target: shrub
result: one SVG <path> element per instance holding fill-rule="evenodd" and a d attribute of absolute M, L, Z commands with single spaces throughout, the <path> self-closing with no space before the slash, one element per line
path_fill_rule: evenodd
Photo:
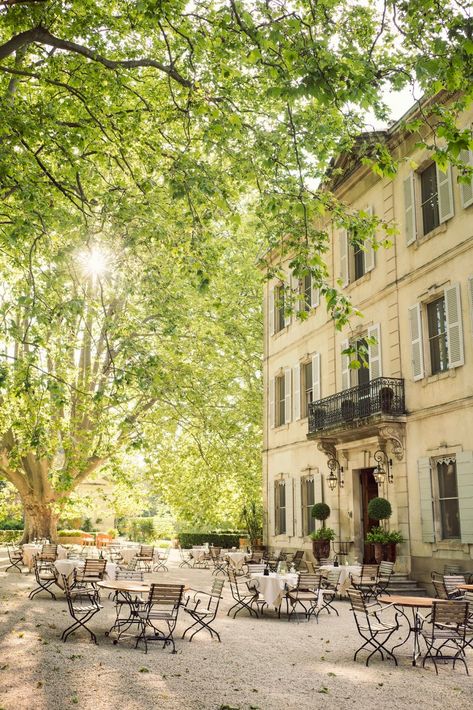
<path fill-rule="evenodd" d="M 335 531 L 331 528 L 323 527 L 317 531 L 311 532 L 310 536 L 312 540 L 324 540 L 331 541 L 335 539 Z"/>
<path fill-rule="evenodd" d="M 374 544 L 375 543 L 381 543 L 383 544 L 387 542 L 387 537 L 388 533 L 382 528 L 378 526 L 379 527 L 374 527 L 367 533 L 366 538 L 366 542 Z"/>
<path fill-rule="evenodd" d="M 376 497 L 369 501 L 368 506 L 368 515 L 370 519 L 377 520 L 383 520 L 387 519 L 391 516 L 392 512 L 392 508 L 390 503 L 386 498 Z"/>
<path fill-rule="evenodd" d="M 4 519 L 0 520 L 0 530 L 23 530 L 24 524 L 21 519 L 13 519 Z"/>
<path fill-rule="evenodd" d="M 179 536 L 180 545 L 185 548 L 202 545 L 207 542 L 217 547 L 229 548 L 234 547 L 239 547 L 239 542 L 240 534 L 238 533 L 229 534 L 221 533 L 180 533 Z"/>
<path fill-rule="evenodd" d="M 21 536 L 19 535 L 19 531 L 17 530 L 0 530 L 0 543 L 14 542 L 19 540 Z"/>
<path fill-rule="evenodd" d="M 58 530 L 58 537 L 82 537 L 84 533 L 84 531 L 83 530 L 75 529 L 61 529 L 63 530 Z"/>
<path fill-rule="evenodd" d="M 112 528 L 107 531 L 107 533 L 110 538 L 114 539 L 119 535 L 119 531 L 117 529 L 113 528 Z"/>
<path fill-rule="evenodd" d="M 320 521 L 325 521 L 330 515 L 331 510 L 328 504 L 322 502 L 314 504 L 311 510 L 311 516 Z"/>

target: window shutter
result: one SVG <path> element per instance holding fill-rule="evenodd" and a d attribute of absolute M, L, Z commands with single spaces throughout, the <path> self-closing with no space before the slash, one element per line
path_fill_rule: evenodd
<path fill-rule="evenodd" d="M 285 388 L 284 392 L 285 396 L 285 423 L 287 424 L 291 422 L 292 416 L 292 407 L 291 384 L 291 368 L 289 368 L 284 370 L 284 384 Z"/>
<path fill-rule="evenodd" d="M 423 352 L 422 331 L 421 308 L 421 304 L 415 304 L 408 309 L 409 317 L 411 341 L 411 356 L 413 380 L 416 381 L 422 379 L 424 376 L 424 363 Z"/>
<path fill-rule="evenodd" d="M 463 340 L 461 313 L 460 284 L 455 284 L 450 287 L 446 288 L 444 292 L 445 297 L 447 332 L 448 358 L 448 367 L 451 369 L 460 366 L 464 364 Z"/>
<path fill-rule="evenodd" d="M 341 356 L 341 387 L 342 391 L 350 388 L 350 373 L 349 362 L 350 364 L 349 356 L 342 353 Z M 349 340 L 342 341 L 341 349 L 342 351 L 349 347 Z"/>
<path fill-rule="evenodd" d="M 471 319 L 472 331 L 473 333 L 473 276 L 469 276 L 467 282 L 468 292 L 469 296 L 470 310 Z"/>
<path fill-rule="evenodd" d="M 375 337 L 377 342 L 373 345 L 369 345 L 368 349 L 369 355 L 369 369 L 370 381 L 383 376 L 382 375 L 381 341 L 380 324 L 376 324 L 368 328 L 368 337 Z"/>
<path fill-rule="evenodd" d="M 271 429 L 275 427 L 275 393 L 276 381 L 274 377 L 269 380 L 269 407 L 270 425 Z"/>
<path fill-rule="evenodd" d="M 275 290 L 272 285 L 269 290 L 269 329 L 270 335 L 274 335 L 275 331 Z"/>
<path fill-rule="evenodd" d="M 430 459 L 427 457 L 418 459 L 418 474 L 420 498 L 420 506 L 422 537 L 422 541 L 429 543 L 435 541 L 432 494 L 431 471 Z"/>
<path fill-rule="evenodd" d="M 469 183 L 460 183 L 461 201 L 462 207 L 465 208 L 473 204 L 473 177 Z M 460 159 L 464 162 L 470 165 L 473 165 L 473 151 L 465 150 L 460 152 Z"/>
<path fill-rule="evenodd" d="M 339 244 L 340 242 L 340 276 L 342 283 L 343 287 L 347 286 L 349 282 L 348 257 L 348 235 L 346 230 L 342 230 L 340 233 Z"/>
<path fill-rule="evenodd" d="M 279 489 L 280 485 L 280 480 L 274 482 L 274 514 L 275 518 L 274 525 L 274 534 L 277 535 L 279 534 L 280 506 L 280 493 Z"/>
<path fill-rule="evenodd" d="M 312 285 L 311 292 L 311 304 L 313 308 L 317 308 L 320 304 L 320 289 L 313 286 Z"/>
<path fill-rule="evenodd" d="M 321 398 L 321 396 L 320 357 L 320 353 L 315 353 L 312 357 L 312 393 L 313 402 L 318 402 Z"/>
<path fill-rule="evenodd" d="M 456 454 L 456 465 L 460 521 L 461 539 L 463 543 L 473 544 L 473 451 L 465 451 Z"/>
<path fill-rule="evenodd" d="M 315 503 L 324 502 L 323 496 L 322 485 L 322 477 L 321 473 L 317 471 L 313 473 L 314 483 L 314 497 Z M 317 521 L 316 519 L 315 524 L 315 530 L 320 529 L 322 525 L 322 521 Z"/>
<path fill-rule="evenodd" d="M 446 172 L 442 172 L 437 165 L 436 168 L 438 195 L 439 209 L 439 220 L 441 224 L 454 216 L 454 209 L 451 166 L 449 165 Z"/>
<path fill-rule="evenodd" d="M 286 535 L 290 537 L 294 537 L 294 524 L 293 503 L 294 483 L 293 479 L 288 479 L 285 486 L 286 494 Z"/>
<path fill-rule="evenodd" d="M 287 327 L 291 324 L 291 315 L 287 311 L 287 307 L 292 308 L 293 303 L 292 300 L 292 276 L 290 273 L 289 275 L 287 287 L 287 291 L 284 292 L 284 303 L 285 309 L 284 322 L 284 326 Z"/>
<path fill-rule="evenodd" d="M 415 193 L 415 177 L 413 172 L 410 172 L 409 176 L 405 179 L 403 184 L 404 190 L 405 229 L 406 239 L 406 244 L 408 245 L 416 241 L 416 216 Z"/>
<path fill-rule="evenodd" d="M 300 538 L 303 537 L 304 531 L 303 532 L 304 499 L 305 491 L 304 478 L 300 478 L 298 482 L 294 481 L 295 486 L 294 489 L 294 511 L 296 511 L 294 521 L 295 535 Z"/>
<path fill-rule="evenodd" d="M 364 263 L 365 273 L 366 273 L 374 269 L 375 265 L 375 251 L 373 247 L 371 242 L 367 241 L 364 246 L 365 246 L 364 257 Z M 373 209 L 370 205 L 366 210 L 367 214 L 371 217 L 373 214 Z"/>
<path fill-rule="evenodd" d="M 300 384 L 300 365 L 298 364 L 293 368 L 294 382 L 294 394 L 293 398 L 294 404 L 294 419 L 298 421 L 301 417 L 301 407 Z"/>

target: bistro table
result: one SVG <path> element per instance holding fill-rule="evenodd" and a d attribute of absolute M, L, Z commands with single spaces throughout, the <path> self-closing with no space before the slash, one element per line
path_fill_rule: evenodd
<path fill-rule="evenodd" d="M 417 614 L 419 609 L 423 609 L 432 610 L 432 603 L 440 600 L 437 598 L 396 595 L 381 595 L 376 599 L 380 604 L 393 605 L 396 609 L 407 621 L 409 631 L 406 637 L 403 641 L 392 648 L 392 651 L 405 644 L 408 640 L 410 635 L 413 634 L 412 666 L 416 666 L 417 660 L 421 653 L 419 639 L 419 635 L 422 625 L 418 623 L 418 618 Z M 409 617 L 404 611 L 405 608 L 412 609 L 412 623 Z"/>
<path fill-rule="evenodd" d="M 340 571 L 338 594 L 342 595 L 346 595 L 348 589 L 351 585 L 351 579 L 350 575 L 357 576 L 361 575 L 361 566 L 357 564 L 353 565 L 346 565 L 342 564 L 337 567 L 328 564 L 324 565 L 321 565 L 319 569 L 326 571 Z"/>
<path fill-rule="evenodd" d="M 116 619 L 109 631 L 105 632 L 106 637 L 116 633 L 113 643 L 117 644 L 120 639 L 132 626 L 140 623 L 136 612 L 141 604 L 144 600 L 141 595 L 150 591 L 150 583 L 130 580 L 105 580 L 97 582 L 97 586 L 101 588 L 113 591 L 122 597 L 122 604 L 119 597 L 116 607 Z M 121 609 L 125 606 L 128 610 L 128 616 L 120 616 Z"/>
<path fill-rule="evenodd" d="M 240 571 L 243 565 L 247 560 L 251 558 L 251 554 L 246 553 L 242 552 L 234 552 L 230 551 L 230 552 L 225 553 L 224 557 L 228 560 L 230 564 L 236 571 Z"/>
<path fill-rule="evenodd" d="M 190 554 L 194 560 L 198 562 L 202 562 L 208 557 L 209 553 L 209 548 L 206 546 L 195 546 L 190 550 Z"/>
<path fill-rule="evenodd" d="M 22 546 L 23 560 L 24 564 L 28 567 L 29 571 L 31 572 L 33 568 L 33 560 L 34 556 L 41 553 L 44 544 L 28 543 Z M 67 549 L 59 545 L 57 549 L 57 553 L 58 559 L 63 559 L 67 558 L 68 553 Z"/>
<path fill-rule="evenodd" d="M 81 559 L 63 559 L 54 561 L 54 565 L 58 574 L 58 578 L 56 584 L 62 588 L 63 587 L 61 575 L 68 577 L 77 569 L 83 569 L 85 565 L 85 560 Z M 117 564 L 107 561 L 105 569 L 105 576 L 114 581 L 116 571 L 118 567 Z"/>
<path fill-rule="evenodd" d="M 286 589 L 297 586 L 298 580 L 298 574 L 287 574 L 283 575 L 276 573 L 270 573 L 268 576 L 261 573 L 254 573 L 248 582 L 248 586 L 258 591 L 263 597 L 269 606 L 274 606 L 276 609 L 280 607 Z"/>
<path fill-rule="evenodd" d="M 458 583 L 457 588 L 464 591 L 473 591 L 473 584 L 469 584 L 463 583 L 465 584 L 459 584 Z"/>

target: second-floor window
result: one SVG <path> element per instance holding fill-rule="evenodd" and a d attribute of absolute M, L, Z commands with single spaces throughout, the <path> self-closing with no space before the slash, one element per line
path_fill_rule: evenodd
<path fill-rule="evenodd" d="M 420 174 L 421 198 L 421 209 L 422 215 L 423 233 L 426 234 L 433 230 L 440 224 L 439 211 L 439 203 L 437 179 L 437 173 L 436 164 L 433 163 Z"/>
<path fill-rule="evenodd" d="M 456 462 L 454 457 L 444 459 L 434 460 L 433 477 L 434 507 L 437 509 L 436 514 L 437 523 L 440 527 L 439 534 L 440 539 L 461 539 L 459 502 L 456 467 Z"/>
<path fill-rule="evenodd" d="M 431 371 L 432 374 L 448 370 L 447 328 L 446 324 L 445 299 L 443 296 L 428 304 L 427 305 L 427 316 Z"/>
<path fill-rule="evenodd" d="M 276 426 L 283 426 L 286 422 L 286 397 L 285 378 L 284 374 L 275 378 L 275 397 L 276 419 Z"/>
<path fill-rule="evenodd" d="M 286 534 L 286 489 L 284 481 L 275 481 L 275 535 Z"/>
<path fill-rule="evenodd" d="M 293 401 L 294 411 L 294 419 L 298 420 L 302 418 L 308 417 L 310 404 L 321 399 L 321 365 L 319 353 L 314 353 L 310 358 L 297 364 L 293 371 L 294 397 Z"/>
<path fill-rule="evenodd" d="M 416 241 L 417 237 L 428 234 L 438 226 L 454 216 L 454 208 L 452 178 L 450 165 L 445 172 L 441 171 L 435 163 L 432 163 L 419 172 L 411 172 L 403 182 L 404 200 L 404 216 L 406 240 L 408 245 Z"/>
<path fill-rule="evenodd" d="M 274 290 L 274 331 L 278 332 L 284 329 L 286 324 L 285 311 L 285 294 L 284 285 L 279 285 Z"/>

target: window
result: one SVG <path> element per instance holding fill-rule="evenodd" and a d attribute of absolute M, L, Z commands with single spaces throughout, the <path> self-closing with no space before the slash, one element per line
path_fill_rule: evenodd
<path fill-rule="evenodd" d="M 464 354 L 461 303 L 461 292 L 459 284 L 453 284 L 445 289 L 442 295 L 428 303 L 419 303 L 409 307 L 409 318 L 411 341 L 411 356 L 413 380 L 421 380 L 427 374 L 431 375 L 464 365 Z M 424 347 L 424 332 L 427 332 L 427 342 Z"/>
<path fill-rule="evenodd" d="M 343 341 L 341 347 L 342 373 L 342 391 L 351 387 L 366 385 L 371 381 L 382 376 L 381 355 L 381 339 L 380 324 L 374 324 L 367 329 L 367 336 L 375 341 L 368 345 L 365 337 L 361 337 L 356 340 L 354 344 L 357 352 L 362 348 L 367 349 L 366 360 L 366 367 L 363 363 L 359 369 L 354 369 L 349 367 L 350 359 L 348 355 L 342 354 L 350 345 L 348 340 Z M 369 396 L 369 388 L 366 388 L 366 395 Z"/>
<path fill-rule="evenodd" d="M 285 410 L 286 393 L 285 392 L 285 379 L 284 375 L 282 375 L 275 378 L 275 394 L 276 416 L 276 426 L 284 425 L 286 421 Z"/>
<path fill-rule="evenodd" d="M 285 295 L 284 286 L 280 285 L 274 289 L 274 314 L 275 332 L 278 332 L 284 329 L 286 323 L 285 316 Z"/>
<path fill-rule="evenodd" d="M 445 298 L 441 297 L 432 302 L 427 305 L 427 313 L 428 331 L 430 355 L 431 373 L 433 374 L 447 370 L 448 366 L 447 336 L 446 329 Z"/>
<path fill-rule="evenodd" d="M 315 492 L 314 477 L 310 475 L 302 478 L 301 483 L 302 517 L 302 530 L 303 536 L 307 536 L 315 530 L 315 518 L 312 517 L 312 508 L 315 503 Z"/>
<path fill-rule="evenodd" d="M 433 230 L 440 224 L 439 215 L 438 190 L 437 181 L 436 164 L 434 162 L 420 174 L 421 194 L 421 205 L 422 215 L 423 233 L 426 234 Z"/>
<path fill-rule="evenodd" d="M 303 418 L 308 417 L 310 403 L 315 402 L 321 399 L 321 374 L 320 353 L 314 353 L 310 358 L 300 363 L 295 367 L 293 372 L 294 392 L 294 418 L 297 420 Z"/>
<path fill-rule="evenodd" d="M 299 279 L 299 312 L 310 312 L 311 310 L 319 305 L 320 298 L 318 289 L 314 287 L 312 276 L 310 273 Z"/>
<path fill-rule="evenodd" d="M 275 484 L 275 535 L 286 534 L 286 489 L 284 481 L 277 481 Z"/>
<path fill-rule="evenodd" d="M 374 268 L 375 264 L 375 253 L 371 242 L 367 241 L 363 244 L 357 243 L 352 243 L 348 230 L 343 230 L 340 235 L 340 268 L 342 283 L 345 286 L 359 279 Z M 370 217 L 373 213 L 372 208 L 367 208 L 366 212 Z"/>
<path fill-rule="evenodd" d="M 435 460 L 433 469 L 434 479 L 433 483 L 434 491 L 434 506 L 437 508 L 436 515 L 439 527 L 439 539 L 461 539 L 458 489 L 457 482 L 456 462 L 454 457 Z"/>
<path fill-rule="evenodd" d="M 301 366 L 302 382 L 302 417 L 307 417 L 309 410 L 309 405 L 313 400 L 313 389 L 312 366 L 312 362 L 305 363 Z"/>

